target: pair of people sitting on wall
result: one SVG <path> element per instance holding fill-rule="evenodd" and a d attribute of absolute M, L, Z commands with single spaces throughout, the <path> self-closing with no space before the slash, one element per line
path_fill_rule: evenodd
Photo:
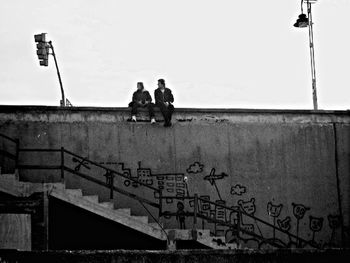
<path fill-rule="evenodd" d="M 147 90 L 145 90 L 142 82 L 137 82 L 137 91 L 133 92 L 132 102 L 128 104 L 130 108 L 131 106 L 132 121 L 136 122 L 136 116 L 138 108 L 147 108 L 151 119 L 152 124 L 156 123 L 155 118 L 154 110 L 154 106 L 159 107 L 160 110 L 164 118 L 164 127 L 171 127 L 171 120 L 172 114 L 174 110 L 174 106 L 172 104 L 174 100 L 171 90 L 168 88 L 166 88 L 164 79 L 158 79 L 158 88 L 154 91 L 155 102 L 155 106 L 152 102 L 152 98 Z"/>

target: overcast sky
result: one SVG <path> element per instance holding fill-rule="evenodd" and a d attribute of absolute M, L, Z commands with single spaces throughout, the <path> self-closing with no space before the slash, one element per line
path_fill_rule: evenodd
<path fill-rule="evenodd" d="M 66 95 L 74 106 L 126 107 L 131 98 L 132 93 L 136 88 L 136 82 L 141 81 L 152 94 L 157 85 L 157 79 L 163 78 L 175 94 L 175 107 L 301 109 L 312 109 L 311 76 L 307 28 L 299 29 L 292 27 L 300 12 L 300 0 L 158 0 L 62 0 L 58 1 L 40 0 L 0 0 L 0 104 L 58 105 L 61 95 L 53 57 L 50 56 L 49 67 L 39 67 L 33 35 L 46 31 L 48 40 L 52 40 L 56 53 Z M 320 0 L 313 7 L 315 53 L 319 109 L 350 109 L 350 80 L 349 76 L 350 62 L 350 36 L 349 32 L 350 18 L 350 0 Z"/>

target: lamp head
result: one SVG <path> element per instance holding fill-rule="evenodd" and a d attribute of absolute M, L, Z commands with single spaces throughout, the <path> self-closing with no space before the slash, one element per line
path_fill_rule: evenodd
<path fill-rule="evenodd" d="M 309 25 L 309 21 L 306 15 L 302 13 L 302 14 L 299 15 L 299 17 L 294 25 L 294 27 L 303 28 L 308 26 Z"/>

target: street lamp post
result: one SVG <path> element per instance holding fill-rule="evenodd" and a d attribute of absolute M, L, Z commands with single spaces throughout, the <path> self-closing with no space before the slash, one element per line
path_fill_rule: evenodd
<path fill-rule="evenodd" d="M 302 28 L 308 26 L 309 30 L 309 44 L 310 52 L 311 64 L 312 86 L 312 93 L 314 110 L 318 109 L 317 95 L 316 82 L 316 78 L 315 59 L 314 50 L 313 29 L 313 24 L 311 7 L 313 3 L 314 3 L 318 0 L 301 0 L 301 12 L 302 12 L 294 25 L 294 27 Z M 306 16 L 303 12 L 303 7 L 304 1 L 306 1 L 307 7 L 307 18 Z"/>

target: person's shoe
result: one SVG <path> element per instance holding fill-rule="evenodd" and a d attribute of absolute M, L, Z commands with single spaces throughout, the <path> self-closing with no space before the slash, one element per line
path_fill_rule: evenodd
<path fill-rule="evenodd" d="M 136 121 L 136 116 L 134 114 L 131 119 L 132 122 L 136 122 L 137 120 Z"/>
<path fill-rule="evenodd" d="M 156 122 L 155 118 L 151 118 L 151 124 L 155 124 Z"/>

